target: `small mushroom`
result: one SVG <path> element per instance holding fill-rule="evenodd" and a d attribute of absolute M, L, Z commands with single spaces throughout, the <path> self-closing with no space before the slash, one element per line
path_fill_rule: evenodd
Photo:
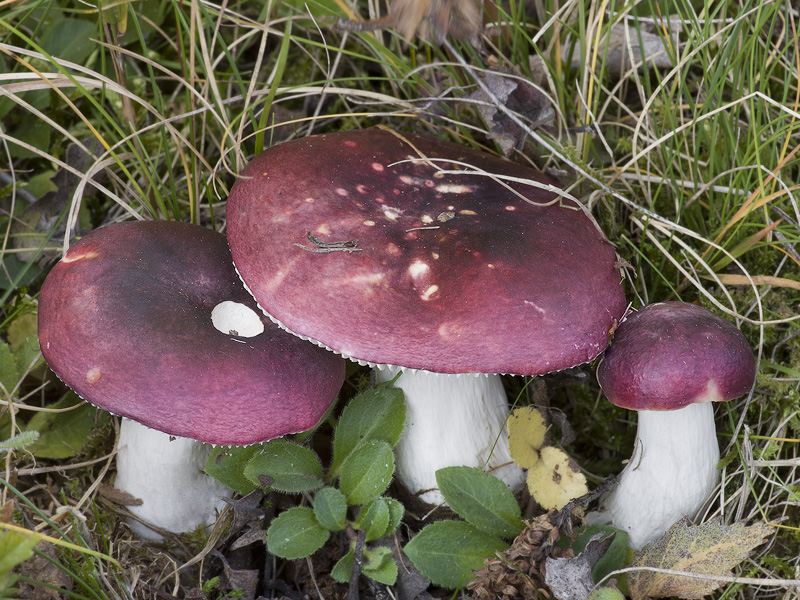
<path fill-rule="evenodd" d="M 235 264 L 244 283 L 267 315 L 290 331 L 360 363 L 373 366 L 376 379 L 386 381 L 403 371 L 396 384 L 404 390 L 407 404 L 406 429 L 396 449 L 398 480 L 413 493 L 432 503 L 443 501 L 434 477 L 437 469 L 458 465 L 484 467 L 513 488 L 523 484 L 524 472 L 511 461 L 504 425 L 509 407 L 499 374 L 538 375 L 591 361 L 606 347 L 611 327 L 624 313 L 625 301 L 613 248 L 579 206 L 525 180 L 552 187 L 553 183 L 536 171 L 484 153 L 428 137 L 376 129 L 315 136 L 275 146 L 253 159 L 232 188 L 227 207 L 228 238 Z"/>
<path fill-rule="evenodd" d="M 746 394 L 753 387 L 756 371 L 754 355 L 743 334 L 732 324 L 700 306 L 679 302 L 664 302 L 647 306 L 627 316 L 620 324 L 598 367 L 597 378 L 607 398 L 617 406 L 638 411 L 637 439 L 632 458 L 619 477 L 617 486 L 601 500 L 601 510 L 587 515 L 588 522 L 609 524 L 628 532 L 630 546 L 638 549 L 662 535 L 675 522 L 684 517 L 693 518 L 717 486 L 719 453 L 712 403 L 728 401 Z"/>
<path fill-rule="evenodd" d="M 39 299 L 39 337 L 43 355 L 54 373 L 88 402 L 122 417 L 116 485 L 144 502 L 131 510 L 134 515 L 156 527 L 178 533 L 212 522 L 230 492 L 202 472 L 211 445 L 247 445 L 312 428 L 331 405 L 344 379 L 344 360 L 284 332 L 264 318 L 235 275 L 224 235 L 198 226 L 173 222 L 131 222 L 108 226 L 90 233 L 72 247 L 44 280 Z M 133 523 L 134 530 L 144 537 L 159 538 L 151 529 Z"/>

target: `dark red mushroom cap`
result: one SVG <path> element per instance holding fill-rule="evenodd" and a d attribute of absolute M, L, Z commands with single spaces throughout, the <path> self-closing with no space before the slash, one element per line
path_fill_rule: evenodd
<path fill-rule="evenodd" d="M 612 343 L 605 353 L 597 371 L 598 381 L 609 400 L 618 406 L 632 410 L 675 410 L 696 402 L 717 401 L 728 401 L 746 394 L 752 386 L 756 376 L 756 365 L 753 353 L 745 337 L 732 323 L 697 305 L 679 302 L 665 302 L 649 305 L 627 316 L 615 331 Z"/>
<path fill-rule="evenodd" d="M 554 184 L 538 172 L 477 151 L 431 138 L 376 129 L 316 136 L 282 144 L 255 157 L 234 185 L 227 203 L 228 239 L 239 275 L 265 312 L 291 331 L 355 360 L 446 373 L 504 373 L 531 375 L 559 370 L 592 360 L 606 347 L 610 330 L 626 306 L 614 250 L 591 219 L 572 202 L 537 187 L 475 174 L 442 174 L 439 170 L 467 170 L 462 162 L 489 173 Z M 436 162 L 420 161 L 420 153 Z"/>
<path fill-rule="evenodd" d="M 228 300 L 244 304 L 261 314 L 235 273 L 224 235 L 198 226 L 173 222 L 131 222 L 109 226 L 90 233 L 72 247 L 46 278 L 39 297 L 39 335 L 42 352 L 51 369 L 83 398 L 104 409 L 169 434 L 221 445 L 245 445 L 312 428 L 331 405 L 344 379 L 343 359 L 290 335 L 268 321 L 262 334 L 247 338 L 221 332 L 212 325 L 211 312 L 218 303 Z"/>

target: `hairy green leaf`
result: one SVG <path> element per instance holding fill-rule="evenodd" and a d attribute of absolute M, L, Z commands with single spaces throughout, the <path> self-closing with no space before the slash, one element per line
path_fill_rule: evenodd
<path fill-rule="evenodd" d="M 56 409 L 72 409 L 61 412 L 37 412 L 29 422 L 28 429 L 36 430 L 41 434 L 38 440 L 27 448 L 38 458 L 60 459 L 73 457 L 82 449 L 90 437 L 110 419 L 108 413 L 83 402 L 74 392 L 68 392 L 63 398 L 47 408 Z"/>
<path fill-rule="evenodd" d="M 257 444 L 243 447 L 214 447 L 207 461 L 204 469 L 206 473 L 235 492 L 245 495 L 260 487 L 244 476 L 244 470 L 248 462 L 260 448 Z"/>
<path fill-rule="evenodd" d="M 331 572 L 331 577 L 336 581 L 340 583 L 348 583 L 351 575 L 354 564 L 354 550 L 352 547 L 334 566 Z"/>
<path fill-rule="evenodd" d="M 476 468 L 470 467 L 448 467 L 436 471 L 436 480 L 441 492 L 454 512 L 482 531 L 500 537 L 513 537 L 519 534 L 524 525 L 521 518 L 521 510 L 512 492 L 502 481 Z"/>
<path fill-rule="evenodd" d="M 402 503 L 392 498 L 382 498 L 387 503 L 389 510 L 389 521 L 386 529 L 382 537 L 392 534 L 400 524 L 404 515 L 404 507 Z"/>
<path fill-rule="evenodd" d="M 277 556 L 290 560 L 307 557 L 322 547 L 330 536 L 330 532 L 321 525 L 317 520 L 312 509 L 308 507 L 294 507 L 285 511 L 273 520 L 267 532 L 267 546 L 269 551 Z"/>
<path fill-rule="evenodd" d="M 391 549 L 384 547 L 364 548 L 364 562 L 362 566 L 362 573 L 366 576 L 382 584 L 391 586 L 395 584 L 398 573 L 397 565 L 392 556 Z"/>
<path fill-rule="evenodd" d="M 389 524 L 390 513 L 387 501 L 382 498 L 377 498 L 371 502 L 362 506 L 356 519 L 353 524 L 353 528 L 365 530 L 366 534 L 366 541 L 371 541 L 383 537 Z"/>
<path fill-rule="evenodd" d="M 25 447 L 34 443 L 39 437 L 39 432 L 34 430 L 29 430 L 20 433 L 6 440 L 0 441 L 0 453 Z"/>
<path fill-rule="evenodd" d="M 484 559 L 506 549 L 508 545 L 498 538 L 482 532 L 468 523 L 457 521 L 440 521 L 423 528 L 405 547 L 405 553 L 417 569 L 434 584 L 451 589 L 464 585 L 474 578 L 474 571 L 482 568 Z"/>
<path fill-rule="evenodd" d="M 346 524 L 347 508 L 347 502 L 346 498 L 342 492 L 335 488 L 329 487 L 324 487 L 316 492 L 314 499 L 314 512 L 317 519 L 322 526 L 332 531 L 344 529 Z"/>
<path fill-rule="evenodd" d="M 276 439 L 263 444 L 260 451 L 254 454 L 245 467 L 244 474 L 250 481 L 262 487 L 270 487 L 276 490 L 291 493 L 296 493 L 315 490 L 323 485 L 322 476 L 322 466 L 318 457 L 312 450 L 294 443 L 281 439 Z"/>
<path fill-rule="evenodd" d="M 341 472 L 340 479 L 340 489 L 346 496 L 349 504 L 364 504 L 380 496 L 387 488 L 391 482 L 394 470 L 394 458 L 391 446 L 387 442 L 373 440 L 364 445 L 360 445 L 350 456 Z"/>
<path fill-rule="evenodd" d="M 404 427 L 406 410 L 402 390 L 387 386 L 381 386 L 364 391 L 352 399 L 344 409 L 335 430 L 333 445 L 333 459 L 329 477 L 337 476 L 344 462 L 362 446 L 374 440 L 383 441 L 393 446 L 397 443 Z"/>

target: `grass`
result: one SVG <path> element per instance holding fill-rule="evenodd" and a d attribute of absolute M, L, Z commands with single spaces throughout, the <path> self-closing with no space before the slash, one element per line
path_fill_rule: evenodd
<path fill-rule="evenodd" d="M 483 53 L 453 39 L 446 48 L 402 40 L 389 31 L 349 32 L 330 28 L 339 17 L 377 17 L 386 6 L 376 1 L 213 2 L 166 0 L 93 4 L 68 0 L 5 0 L 0 11 L 0 329 L 11 350 L 1 355 L 0 440 L 16 433 L 63 394 L 26 346 L 37 291 L 48 269 L 76 236 L 107 223 L 132 219 L 177 219 L 224 231 L 226 195 L 236 172 L 260 149 L 296 136 L 377 125 L 426 132 L 498 153 L 472 94 L 487 66 L 501 66 L 537 83 L 555 110 L 552 127 L 534 127 L 522 120 L 528 138 L 513 151 L 511 159 L 532 163 L 558 177 L 567 192 L 585 201 L 627 264 L 626 292 L 634 305 L 670 299 L 699 302 L 737 322 L 757 352 L 760 373 L 753 393 L 717 411 L 723 460 L 722 485 L 705 518 L 778 520 L 776 536 L 742 567 L 742 575 L 777 581 L 777 586 L 727 585 L 724 597 L 788 598 L 792 592 L 778 581 L 800 577 L 799 483 L 800 405 L 800 267 L 797 190 L 800 180 L 800 48 L 797 11 L 790 2 L 660 0 L 639 2 L 511 1 L 485 29 Z M 119 507 L 102 494 L 111 481 L 114 428 L 108 425 L 68 456 L 53 459 L 24 449 L 7 452 L 0 508 L 13 501 L 13 523 L 60 539 L 61 546 L 40 545 L 26 564 L 57 563 L 72 584 L 43 580 L 72 598 L 140 598 L 156 592 L 179 596 L 203 585 L 200 559 L 181 580 L 163 554 L 131 538 L 114 519 Z M 592 379 L 557 393 L 578 438 L 568 450 L 595 481 L 617 469 L 630 452 L 633 433 L 626 414 L 605 404 Z M 638 61 L 647 42 L 660 47 L 672 66 L 640 70 L 614 62 L 614 48 Z M 187 558 L 203 551 L 205 540 L 175 540 L 172 553 Z M 206 593 L 217 598 L 231 590 L 211 585 Z"/>

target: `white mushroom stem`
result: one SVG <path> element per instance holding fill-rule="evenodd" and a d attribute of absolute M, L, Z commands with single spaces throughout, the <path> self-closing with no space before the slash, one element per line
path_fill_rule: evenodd
<path fill-rule="evenodd" d="M 438 489 L 435 477 L 436 470 L 451 466 L 468 466 L 481 468 L 497 477 L 513 489 L 521 487 L 525 479 L 524 472 L 511 460 L 505 424 L 508 414 L 508 403 L 500 377 L 495 375 L 448 375 L 423 371 L 405 370 L 394 384 L 404 391 L 407 409 L 405 430 L 395 450 L 397 479 L 413 494 L 418 494 L 423 501 L 433 504 L 445 502 Z M 386 368 L 373 371 L 378 382 L 389 381 L 403 369 Z"/>
<path fill-rule="evenodd" d="M 172 436 L 149 428 L 129 419 L 123 419 L 118 443 L 116 487 L 142 500 L 142 505 L 129 507 L 130 511 L 141 520 L 173 533 L 183 533 L 214 523 L 218 513 L 225 507 L 225 501 L 233 492 L 206 474 L 204 468 L 212 446 L 189 439 Z M 225 334 L 254 338 L 265 331 L 260 316 L 247 306 L 233 301 L 223 301 L 216 305 L 209 316 L 215 328 Z M 142 538 L 159 541 L 163 536 L 133 519 L 130 524 L 134 532 Z"/>
<path fill-rule="evenodd" d="M 129 419 L 122 419 L 118 446 L 116 487 L 143 501 L 141 505 L 128 507 L 135 516 L 146 522 L 173 533 L 182 533 L 192 531 L 198 527 L 213 524 L 218 514 L 225 506 L 225 498 L 232 496 L 230 490 L 203 472 L 212 446 L 184 438 L 177 438 L 149 428 Z M 130 525 L 135 534 L 143 538 L 158 541 L 162 539 L 161 535 L 135 520 L 131 520 Z"/>
<path fill-rule="evenodd" d="M 664 534 L 672 524 L 684 517 L 693 518 L 706 502 L 717 485 L 719 452 L 712 402 L 702 402 L 672 411 L 639 411 L 637 438 L 633 456 L 619 477 L 617 486 L 601 500 L 601 511 L 587 514 L 587 522 L 611 525 L 628 533 L 630 547 L 638 549 Z"/>

